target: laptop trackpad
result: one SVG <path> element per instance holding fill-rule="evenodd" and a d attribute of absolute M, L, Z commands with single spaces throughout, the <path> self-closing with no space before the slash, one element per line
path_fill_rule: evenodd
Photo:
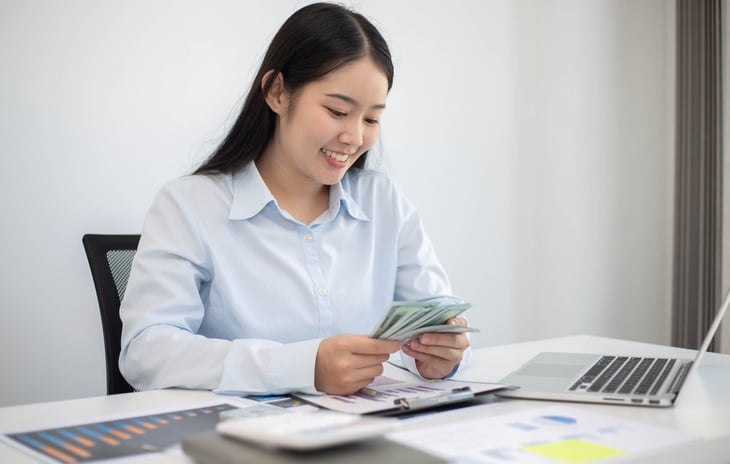
<path fill-rule="evenodd" d="M 512 375 L 524 376 L 547 377 L 570 378 L 577 376 L 580 371 L 586 366 L 582 365 L 547 363 L 529 363 L 518 370 Z"/>

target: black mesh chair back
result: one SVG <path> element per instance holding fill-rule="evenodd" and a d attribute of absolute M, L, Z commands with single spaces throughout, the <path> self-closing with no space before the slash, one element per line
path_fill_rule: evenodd
<path fill-rule="evenodd" d="M 125 393 L 134 391 L 121 374 L 118 367 L 122 326 L 119 313 L 120 303 L 124 295 L 133 259 L 137 249 L 140 235 L 115 235 L 85 234 L 82 240 L 88 260 L 97 296 L 100 312 L 105 350 L 107 394 Z"/>

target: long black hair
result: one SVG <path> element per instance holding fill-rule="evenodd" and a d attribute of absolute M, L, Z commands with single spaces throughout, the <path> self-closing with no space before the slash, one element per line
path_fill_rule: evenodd
<path fill-rule="evenodd" d="M 273 136 L 276 124 L 276 115 L 268 106 L 265 99 L 277 75 L 281 74 L 287 90 L 293 96 L 306 84 L 319 79 L 331 72 L 355 60 L 369 56 L 386 75 L 389 91 L 393 81 L 393 64 L 387 43 L 373 24 L 362 15 L 339 5 L 327 3 L 314 3 L 299 9 L 283 24 L 273 39 L 266 53 L 239 115 L 225 138 L 208 159 L 197 168 L 194 174 L 230 173 L 259 158 Z M 364 167 L 367 155 L 367 151 L 355 162 L 354 167 Z M 262 79 L 269 70 L 274 71 L 262 87 Z"/>

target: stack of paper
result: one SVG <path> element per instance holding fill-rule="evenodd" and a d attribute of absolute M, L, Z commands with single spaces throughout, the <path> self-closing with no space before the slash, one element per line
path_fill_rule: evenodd
<path fill-rule="evenodd" d="M 462 325 L 446 324 L 446 321 L 461 314 L 469 308 L 471 304 L 444 304 L 437 302 L 409 301 L 411 302 L 394 302 L 370 334 L 371 338 L 394 340 L 405 342 L 425 332 L 450 332 L 454 333 L 473 332 L 478 332 L 478 329 Z"/>

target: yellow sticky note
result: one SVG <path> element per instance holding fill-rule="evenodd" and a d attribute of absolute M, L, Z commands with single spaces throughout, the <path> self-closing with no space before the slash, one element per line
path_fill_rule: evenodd
<path fill-rule="evenodd" d="M 621 450 L 579 439 L 571 439 L 545 444 L 523 446 L 522 450 L 535 454 L 550 458 L 561 462 L 574 464 L 585 463 L 616 456 L 624 454 Z"/>

